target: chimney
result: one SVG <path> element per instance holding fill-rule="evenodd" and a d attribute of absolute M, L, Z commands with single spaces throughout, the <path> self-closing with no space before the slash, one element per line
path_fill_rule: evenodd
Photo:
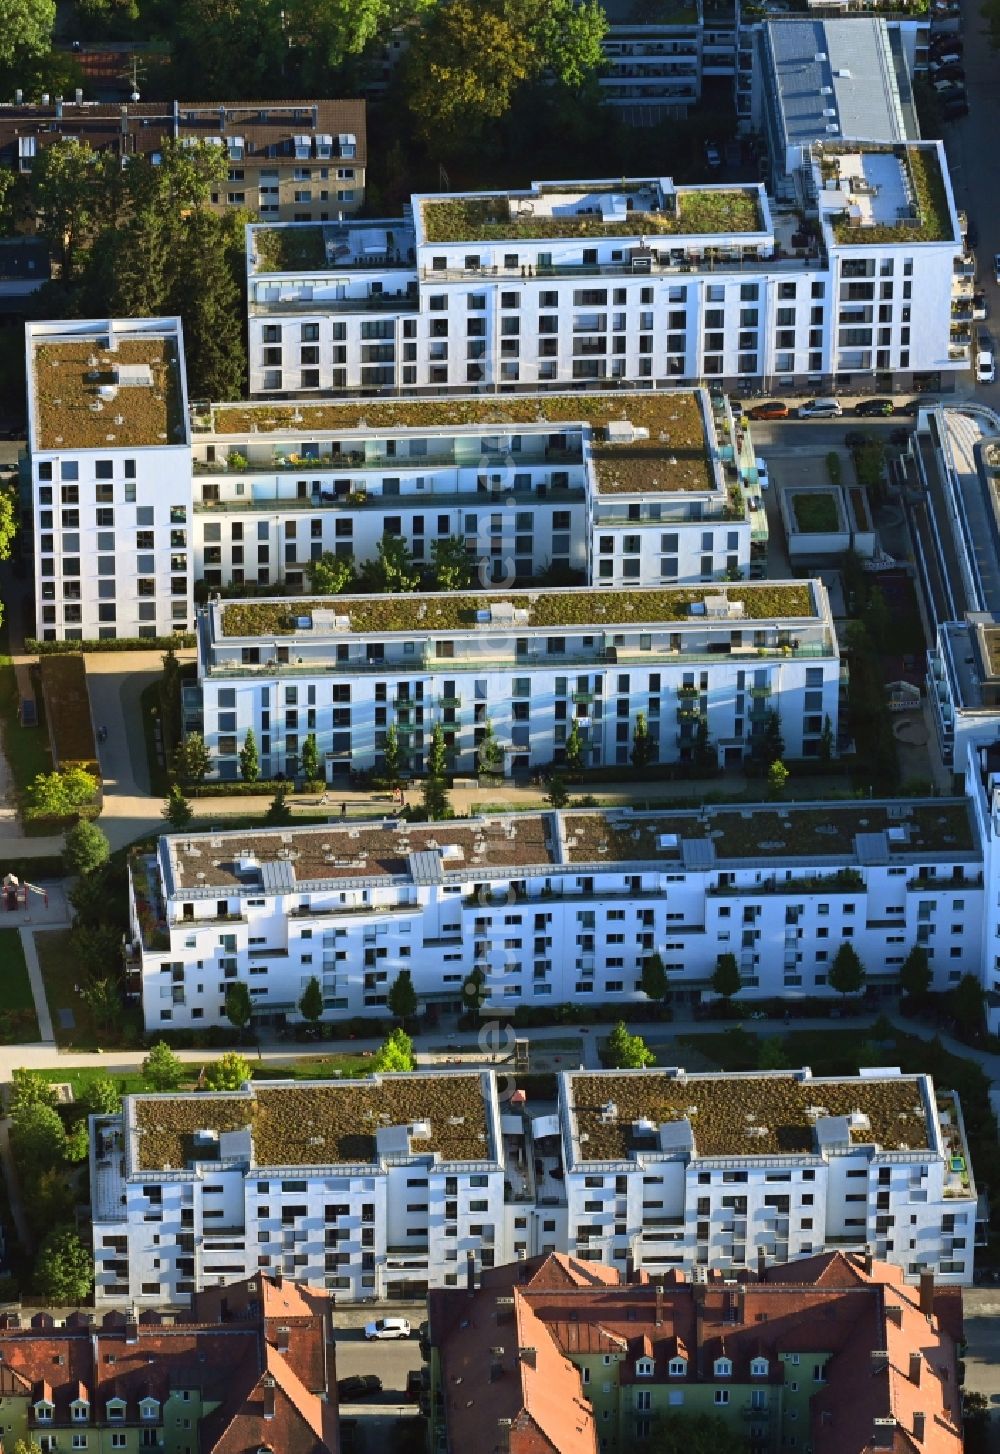
<path fill-rule="evenodd" d="M 467 1293 L 472 1296 L 476 1289 L 476 1272 L 475 1255 L 474 1251 L 470 1250 L 467 1253 L 466 1276 Z"/>
<path fill-rule="evenodd" d="M 918 1352 L 911 1352 L 909 1356 L 909 1380 L 916 1386 L 920 1387 L 922 1364 L 923 1360 L 922 1355 Z"/>
<path fill-rule="evenodd" d="M 137 1319 L 133 1313 L 127 1317 L 125 1327 L 125 1342 L 132 1345 L 137 1344 L 139 1335 Z"/>
<path fill-rule="evenodd" d="M 863 1264 L 865 1275 L 872 1277 L 874 1260 L 871 1246 L 866 1244 L 863 1259 Z"/>
<path fill-rule="evenodd" d="M 537 1369 L 537 1350 L 533 1347 L 524 1347 L 519 1350 L 519 1356 L 522 1363 L 533 1369 Z"/>
<path fill-rule="evenodd" d="M 63 115 L 63 100 L 62 96 L 57 96 L 55 102 L 55 113 L 56 119 L 62 119 Z"/>
<path fill-rule="evenodd" d="M 657 1284 L 655 1295 L 656 1304 L 655 1313 L 655 1325 L 657 1328 L 661 1327 L 663 1319 L 663 1293 L 661 1284 Z"/>
<path fill-rule="evenodd" d="M 78 87 L 75 90 L 75 103 L 78 105 L 82 104 L 83 100 L 83 89 Z"/>
<path fill-rule="evenodd" d="M 885 1309 L 886 1318 L 898 1328 L 902 1328 L 902 1309 L 900 1305 L 896 1304 L 888 1304 Z"/>
<path fill-rule="evenodd" d="M 934 1309 L 935 1281 L 933 1270 L 923 1270 L 920 1275 L 919 1292 L 919 1310 L 929 1318 L 933 1315 Z"/>
<path fill-rule="evenodd" d="M 290 1328 L 286 1326 L 278 1328 L 277 1337 L 277 1348 L 280 1353 L 285 1354 L 289 1351 L 290 1339 Z"/>
<path fill-rule="evenodd" d="M 19 106 L 23 104 L 23 88 L 16 88 L 14 94 L 14 101 L 15 105 Z"/>
<path fill-rule="evenodd" d="M 925 1413 L 920 1411 L 915 1411 L 913 1417 L 913 1435 L 916 1442 L 921 1443 L 924 1441 L 925 1433 Z"/>
<path fill-rule="evenodd" d="M 763 1281 L 765 1276 L 765 1252 L 763 1246 L 758 1246 L 757 1253 L 757 1271 L 758 1279 Z"/>
<path fill-rule="evenodd" d="M 626 1256 L 624 1282 L 629 1285 L 633 1283 L 635 1276 L 635 1260 L 633 1251 L 630 1248 Z"/>
<path fill-rule="evenodd" d="M 497 1422 L 497 1437 L 496 1448 L 499 1454 L 509 1454 L 510 1446 L 512 1422 L 511 1418 L 499 1418 Z"/>
<path fill-rule="evenodd" d="M 274 1273 L 274 1284 L 277 1290 L 281 1290 L 283 1283 L 283 1277 L 282 1272 L 280 1269 Z"/>
<path fill-rule="evenodd" d="M 489 1373 L 489 1381 L 492 1383 L 498 1381 L 503 1373 L 503 1366 L 504 1346 L 495 1346 L 491 1350 Z"/>
<path fill-rule="evenodd" d="M 263 1383 L 263 1416 L 265 1420 L 273 1420 L 275 1415 L 275 1381 L 272 1375 L 266 1374 Z"/>
<path fill-rule="evenodd" d="M 896 1426 L 896 1420 L 892 1417 L 875 1417 L 874 1422 L 872 1446 L 878 1449 L 893 1449 Z"/>
<path fill-rule="evenodd" d="M 703 1351 L 702 1344 L 704 1309 L 707 1291 L 706 1283 L 699 1282 L 694 1284 L 693 1290 L 695 1321 L 695 1361 L 696 1377 L 700 1380 L 703 1374 Z"/>

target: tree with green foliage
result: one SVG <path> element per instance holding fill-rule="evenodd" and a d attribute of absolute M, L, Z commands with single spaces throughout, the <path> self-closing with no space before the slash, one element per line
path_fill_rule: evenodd
<path fill-rule="evenodd" d="M 482 729 L 483 734 L 476 747 L 477 772 L 486 777 L 493 777 L 501 775 L 503 770 L 503 753 L 496 739 L 492 721 L 487 717 Z"/>
<path fill-rule="evenodd" d="M 23 1183 L 45 1169 L 60 1166 L 65 1158 L 66 1135 L 63 1123 L 58 1113 L 52 1106 L 40 1102 L 24 1106 L 14 1116 L 11 1134 L 12 1147 Z"/>
<path fill-rule="evenodd" d="M 106 975 L 90 979 L 89 983 L 81 989 L 81 995 L 96 1022 L 100 1028 L 107 1030 L 119 1020 L 122 1007 L 121 995 L 118 982 L 115 978 Z"/>
<path fill-rule="evenodd" d="M 790 775 L 789 770 L 779 758 L 769 765 L 767 772 L 767 784 L 769 797 L 779 798 L 784 794 Z"/>
<path fill-rule="evenodd" d="M 354 565 L 351 556 L 342 557 L 326 550 L 318 559 L 307 562 L 306 569 L 310 592 L 315 595 L 337 595 L 351 588 L 354 583 Z"/>
<path fill-rule="evenodd" d="M 402 762 L 399 734 L 395 723 L 389 725 L 382 750 L 383 763 L 382 768 L 382 774 L 388 786 L 394 789 L 400 787 Z"/>
<path fill-rule="evenodd" d="M 818 754 L 819 761 L 825 765 L 829 765 L 832 760 L 835 743 L 834 735 L 830 717 L 826 714 L 819 743 Z"/>
<path fill-rule="evenodd" d="M 21 1067 L 12 1069 L 12 1086 L 9 1105 L 11 1115 L 16 1117 L 18 1113 L 32 1106 L 41 1105 L 54 1109 L 58 1103 L 58 1096 L 53 1084 L 36 1071 Z"/>
<path fill-rule="evenodd" d="M 405 96 L 417 134 L 431 146 L 470 146 L 509 111 L 521 89 L 545 76 L 567 90 L 577 89 L 596 73 L 603 60 L 601 42 L 607 27 L 606 15 L 594 0 L 456 0 L 430 7 L 420 28 L 413 32 L 410 48 L 401 70 L 401 94 Z"/>
<path fill-rule="evenodd" d="M 777 1035 L 767 1035 L 760 1038 L 760 1048 L 758 1058 L 758 1069 L 763 1070 L 782 1070 L 789 1068 L 789 1060 L 784 1048 L 782 1038 Z"/>
<path fill-rule="evenodd" d="M 161 1040 L 152 1045 L 142 1064 L 143 1077 L 155 1092 L 166 1092 L 176 1089 L 185 1075 L 184 1066 L 178 1057 L 167 1043 Z"/>
<path fill-rule="evenodd" d="M 549 777 L 546 798 L 552 808 L 556 810 L 560 810 L 566 807 L 569 801 L 569 795 L 564 777 L 558 773 L 554 773 Z"/>
<path fill-rule="evenodd" d="M 225 1000 L 225 1009 L 226 1017 L 237 1030 L 242 1031 L 250 1024 L 253 1011 L 253 1003 L 248 986 L 245 982 L 238 980 L 227 985 Z"/>
<path fill-rule="evenodd" d="M 194 816 L 193 809 L 190 802 L 184 795 L 181 785 L 176 782 L 171 784 L 165 804 L 161 811 L 161 815 L 175 831 L 181 831 L 190 825 Z"/>
<path fill-rule="evenodd" d="M 405 1024 L 416 1016 L 418 1007 L 417 996 L 413 985 L 411 971 L 402 968 L 391 985 L 388 996 L 388 1007 L 393 1016 Z"/>
<path fill-rule="evenodd" d="M 420 585 L 420 570 L 415 564 L 403 537 L 386 533 L 377 544 L 377 559 L 364 562 L 359 571 L 359 581 L 365 591 L 376 593 L 402 593 L 417 591 Z"/>
<path fill-rule="evenodd" d="M 94 1267 L 91 1249 L 83 1244 L 76 1231 L 70 1228 L 55 1228 L 48 1233 L 38 1250 L 34 1270 L 34 1286 L 44 1304 L 57 1307 L 84 1303 L 89 1299 L 94 1279 Z"/>
<path fill-rule="evenodd" d="M 629 1032 L 624 1021 L 620 1021 L 612 1027 L 605 1043 L 604 1054 L 605 1061 L 609 1068 L 618 1069 L 643 1069 L 655 1063 L 655 1055 L 648 1047 L 640 1035 Z"/>
<path fill-rule="evenodd" d="M 200 733 L 193 732 L 188 734 L 175 750 L 173 762 L 174 771 L 181 780 L 198 784 L 202 783 L 212 767 L 211 756 Z"/>
<path fill-rule="evenodd" d="M 260 760 L 256 737 L 252 727 L 248 727 L 246 733 L 243 745 L 239 752 L 239 760 L 241 776 L 244 781 L 252 783 L 259 780 L 260 772 Z"/>
<path fill-rule="evenodd" d="M 184 332 L 184 347 L 189 396 L 198 399 L 232 399 L 241 397 L 245 384 L 246 358 L 241 319 L 241 288 L 231 255 L 242 246 L 243 218 L 237 215 L 219 216 L 199 207 L 184 219 L 174 262 L 172 286 L 166 299 L 165 312 L 181 316 Z"/>
<path fill-rule="evenodd" d="M 415 1064 L 411 1039 L 401 1027 L 393 1030 L 376 1052 L 372 1062 L 372 1069 L 377 1073 L 413 1071 Z"/>
<path fill-rule="evenodd" d="M 670 991 L 669 980 L 662 957 L 657 951 L 643 958 L 640 986 L 644 994 L 651 1000 L 661 1004 L 667 999 Z"/>
<path fill-rule="evenodd" d="M 927 949 L 922 944 L 914 944 L 900 967 L 899 976 L 900 988 L 905 995 L 915 999 L 922 999 L 929 991 L 932 981 L 932 972 Z"/>
<path fill-rule="evenodd" d="M 983 1024 L 983 991 L 979 979 L 974 974 L 965 974 L 949 995 L 951 1010 L 960 1032 L 967 1037 L 973 1037 L 981 1031 Z"/>
<path fill-rule="evenodd" d="M 314 782 L 322 778 L 322 771 L 316 735 L 313 731 L 307 735 L 302 745 L 301 762 L 301 767 L 303 775 L 307 781 Z"/>
<path fill-rule="evenodd" d="M 759 755 L 766 767 L 783 758 L 785 749 L 779 713 L 772 707 L 765 713 L 762 730 L 760 736 Z"/>
<path fill-rule="evenodd" d="M 116 925 L 100 922 L 94 924 L 76 923 L 71 932 L 72 951 L 79 966 L 89 981 L 97 981 L 108 976 L 115 976 L 120 972 L 122 960 L 122 933 Z"/>
<path fill-rule="evenodd" d="M 462 537 L 447 536 L 435 538 L 431 544 L 431 554 L 430 589 L 443 592 L 460 592 L 468 590 L 474 583 L 474 564 Z"/>
<path fill-rule="evenodd" d="M 436 723 L 433 728 L 427 759 L 426 773 L 422 786 L 423 803 L 428 818 L 432 820 L 441 820 L 451 815 L 446 776 L 447 767 L 446 748 L 442 724 Z"/>
<path fill-rule="evenodd" d="M 584 750 L 582 738 L 576 717 L 574 718 L 566 738 L 564 750 L 564 760 L 566 769 L 571 778 L 580 772 L 583 766 Z"/>
<path fill-rule="evenodd" d="M 722 1416 L 708 1413 L 689 1413 L 672 1410 L 656 1419 L 649 1440 L 645 1446 L 647 1454 L 749 1454 L 749 1446 L 741 1430 L 733 1427 Z"/>
<path fill-rule="evenodd" d="M 73 1165 L 81 1163 L 87 1160 L 89 1153 L 90 1140 L 88 1123 L 81 1118 L 66 1131 L 64 1147 L 64 1153 L 66 1161 Z"/>
<path fill-rule="evenodd" d="M 71 872 L 81 877 L 93 872 L 107 861 L 110 854 L 110 844 L 105 834 L 96 824 L 82 819 L 66 833 L 63 854 L 65 863 Z"/>
<path fill-rule="evenodd" d="M 86 1083 L 77 1102 L 85 1118 L 90 1115 L 112 1115 L 120 1112 L 122 1099 L 118 1083 L 108 1074 L 102 1072 Z"/>
<path fill-rule="evenodd" d="M 739 994 L 742 984 L 736 956 L 732 951 L 718 954 L 711 981 L 712 990 L 728 1002 L 735 996 Z"/>
<path fill-rule="evenodd" d="M 200 1079 L 200 1086 L 207 1091 L 239 1091 L 243 1085 L 251 1080 L 252 1074 L 249 1060 L 239 1052 L 228 1051 L 204 1066 Z"/>
<path fill-rule="evenodd" d="M 284 826 L 292 822 L 292 812 L 286 801 L 287 792 L 284 787 L 277 789 L 264 816 L 264 823 L 268 826 Z"/>
<path fill-rule="evenodd" d="M 718 772 L 718 755 L 717 750 L 710 740 L 707 718 L 703 715 L 697 722 L 691 761 L 693 775 L 698 778 L 715 776 Z"/>
<path fill-rule="evenodd" d="M 31 169 L 29 207 L 36 230 L 48 243 L 64 286 L 75 282 L 87 251 L 99 226 L 103 209 L 110 201 L 111 171 L 117 162 L 109 152 L 98 152 L 75 140 L 60 139 L 39 150 Z M 9 0 L 15 5 L 21 0 Z"/>
<path fill-rule="evenodd" d="M 21 60 L 44 55 L 50 50 L 56 17 L 55 0 L 0 0 L 0 66 L 13 67 Z"/>
<path fill-rule="evenodd" d="M 26 791 L 28 802 L 32 810 L 39 816 L 68 817 L 93 804 L 99 786 L 97 777 L 81 768 L 69 768 L 65 770 L 37 775 Z"/>
<path fill-rule="evenodd" d="M 641 771 L 656 759 L 657 753 L 656 745 L 650 734 L 646 714 L 641 711 L 637 713 L 630 756 L 633 767 Z"/>
<path fill-rule="evenodd" d="M 0 560 L 5 560 L 10 558 L 14 538 L 18 523 L 18 507 L 16 490 L 11 486 L 1 486 L 0 491 Z M 0 223 L 3 216 L 3 184 L 0 182 Z M 10 171 L 5 171 L 1 174 L 6 180 L 11 178 Z M 0 623 L 3 619 L 3 603 L 0 599 Z"/>
<path fill-rule="evenodd" d="M 876 652 L 884 653 L 888 650 L 892 628 L 892 621 L 883 591 L 877 586 L 873 586 L 869 589 L 862 619 L 869 638 Z"/>
<path fill-rule="evenodd" d="M 304 1020 L 314 1027 L 318 1026 L 324 1012 L 324 1002 L 322 988 L 319 980 L 314 974 L 309 979 L 298 1001 L 298 1007 L 299 1013 Z"/>
<path fill-rule="evenodd" d="M 865 988 L 865 968 L 852 943 L 845 939 L 840 945 L 830 966 L 828 977 L 829 986 L 842 996 L 859 993 Z"/>

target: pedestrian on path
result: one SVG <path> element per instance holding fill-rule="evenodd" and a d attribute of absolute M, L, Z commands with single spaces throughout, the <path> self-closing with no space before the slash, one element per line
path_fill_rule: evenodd
<path fill-rule="evenodd" d="M 341 817 L 347 817 L 347 805 L 346 801 L 342 801 L 341 806 Z"/>

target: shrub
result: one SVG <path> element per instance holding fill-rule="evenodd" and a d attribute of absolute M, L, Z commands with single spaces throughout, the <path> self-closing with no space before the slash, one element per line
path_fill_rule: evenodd
<path fill-rule="evenodd" d="M 63 655 L 84 653 L 141 651 L 191 648 L 196 645 L 195 633 L 178 633 L 168 637 L 141 638 L 91 639 L 76 641 L 46 641 L 28 637 L 25 642 L 26 653 L 41 656 Z"/>

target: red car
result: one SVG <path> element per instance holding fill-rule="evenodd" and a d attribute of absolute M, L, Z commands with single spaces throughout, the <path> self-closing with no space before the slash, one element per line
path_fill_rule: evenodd
<path fill-rule="evenodd" d="M 779 401 L 773 401 L 755 406 L 749 412 L 749 418 L 756 420 L 777 420 L 789 418 L 789 407 L 784 403 Z"/>

